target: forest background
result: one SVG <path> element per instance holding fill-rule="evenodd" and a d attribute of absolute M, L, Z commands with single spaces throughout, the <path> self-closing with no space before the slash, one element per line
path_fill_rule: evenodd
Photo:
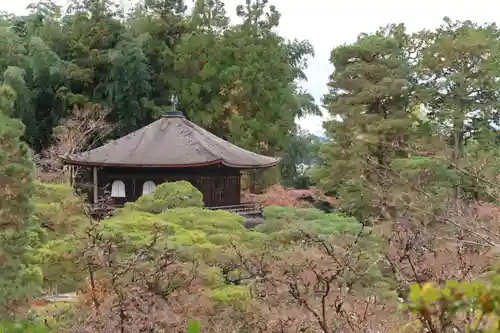
<path fill-rule="evenodd" d="M 4 35 L 7 47 L 17 45 L 18 54 L 12 53 L 3 65 L 4 77 L 11 76 L 10 86 L 26 84 L 26 88 L 33 90 L 29 85 L 50 83 L 22 106 L 17 103 L 14 115 L 23 120 L 27 128 L 25 139 L 37 154 L 53 142 L 53 129 L 68 116 L 66 110 L 100 108 L 107 113 L 106 120 L 113 123 L 113 130 L 103 140 L 122 136 L 151 122 L 173 106 L 171 101 L 174 96 L 179 100 L 176 106 L 192 120 L 218 135 L 250 150 L 278 154 L 294 140 L 309 139 L 299 131 L 294 122 L 297 117 L 321 114 L 312 96 L 298 87 L 299 80 L 303 79 L 308 57 L 314 53 L 308 41 L 287 41 L 270 31 L 278 26 L 279 12 L 266 17 L 262 10 L 267 4 L 243 7 L 238 15 L 246 24 L 231 26 L 226 12 L 220 3 L 212 2 L 201 8 L 199 3 L 191 17 L 185 17 L 188 8 L 183 4 L 151 4 L 145 9 L 140 6 L 126 13 L 112 3 L 102 4 L 90 1 L 84 4 L 75 3 L 68 7 L 67 16 L 79 10 L 78 6 L 95 7 L 100 13 L 88 22 L 78 21 L 73 39 L 68 39 L 64 49 L 54 49 L 55 43 L 60 44 L 61 32 L 75 22 L 67 22 L 58 27 L 50 24 L 49 19 L 62 23 L 61 9 L 50 2 L 36 4 L 30 7 L 35 16 L 44 17 L 43 28 L 32 21 L 21 22 L 24 38 L 38 37 L 27 56 L 45 58 L 36 65 L 21 57 L 23 40 L 14 41 L 8 33 Z M 38 77 L 29 82 L 28 77 L 32 75 L 25 66 L 48 66 L 45 78 Z M 285 162 L 284 172 L 289 180 L 296 171 L 297 159 L 302 150 L 290 157 L 293 162 Z M 44 34 L 58 33 L 60 36 L 43 37 L 41 28 Z M 259 25 L 254 32 L 249 24 Z M 286 111 L 281 110 L 286 103 L 290 109 Z M 135 68 L 131 67 L 130 59 L 135 60 Z M 262 121 L 273 125 L 261 127 Z M 240 54 L 232 53 L 236 48 L 240 48 Z M 74 47 L 80 47 L 76 55 Z M 254 81 L 250 86 L 248 78 Z M 173 29 L 170 33 L 163 29 Z M 155 87 L 160 83 L 165 87 Z"/>

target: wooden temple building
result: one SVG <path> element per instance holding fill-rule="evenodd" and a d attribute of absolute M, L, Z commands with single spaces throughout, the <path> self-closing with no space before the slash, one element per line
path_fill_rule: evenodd
<path fill-rule="evenodd" d="M 115 205 L 122 205 L 126 202 L 133 202 L 142 195 L 150 193 L 160 183 L 187 180 L 203 193 L 205 207 L 233 207 L 241 204 L 241 171 L 247 169 L 255 169 L 271 167 L 278 164 L 279 158 L 268 157 L 248 151 L 214 135 L 186 119 L 180 111 L 169 111 L 160 119 L 119 139 L 111 141 L 100 147 L 85 152 L 63 157 L 63 164 L 81 167 L 86 171 L 75 181 L 74 186 L 84 190 L 91 202 L 96 203 L 102 197 L 111 197 Z"/>

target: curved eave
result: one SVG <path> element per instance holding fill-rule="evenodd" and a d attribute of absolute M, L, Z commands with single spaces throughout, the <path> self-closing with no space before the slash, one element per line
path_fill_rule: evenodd
<path fill-rule="evenodd" d="M 77 166 L 98 167 L 116 167 L 159 168 L 173 168 L 196 167 L 200 167 L 220 164 L 228 167 L 240 169 L 252 169 L 267 168 L 276 166 L 281 160 L 281 158 L 275 158 L 275 161 L 267 164 L 251 165 L 247 165 L 228 163 L 223 159 L 219 159 L 202 163 L 188 164 L 134 164 L 112 163 L 99 163 L 84 161 L 79 161 L 73 160 L 66 158 L 61 158 L 61 160 L 64 164 Z"/>

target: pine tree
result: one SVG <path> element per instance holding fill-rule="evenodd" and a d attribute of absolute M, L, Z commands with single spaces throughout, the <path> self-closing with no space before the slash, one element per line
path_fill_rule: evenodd
<path fill-rule="evenodd" d="M 499 110 L 500 90 L 500 45 L 499 41 L 500 31 L 494 23 L 481 25 L 470 21 L 455 21 L 445 18 L 443 24 L 435 31 L 421 33 L 419 37 L 424 41 L 422 55 L 418 64 L 419 74 L 423 83 L 422 99 L 429 111 L 428 118 L 441 126 L 441 135 L 447 137 L 451 151 L 449 160 L 453 166 L 460 168 L 469 168 L 472 172 L 479 157 L 476 143 L 482 146 L 488 156 L 495 148 L 494 135 L 497 131 L 491 126 L 498 127 L 500 116 Z M 474 190 L 476 180 L 464 175 L 460 185 L 455 188 L 455 196 L 475 192 L 476 197 L 479 189 Z M 475 152 L 467 152 L 468 141 L 472 143 L 471 149 Z M 490 158 L 487 164 L 496 163 Z"/>
<path fill-rule="evenodd" d="M 9 87 L 3 84 L 0 88 L 0 222 L 0 261 L 1 265 L 0 276 L 0 317 L 8 317 L 12 308 L 32 296 L 38 291 L 41 284 L 41 274 L 39 268 L 33 260 L 34 248 L 37 244 L 38 228 L 34 219 L 32 205 L 30 201 L 33 189 L 32 175 L 33 165 L 28 146 L 20 139 L 24 132 L 24 125 L 18 120 L 12 119 L 9 115 L 12 111 L 16 93 Z"/>
<path fill-rule="evenodd" d="M 342 200 L 343 208 L 363 222 L 367 222 L 370 218 L 382 216 L 389 208 L 390 182 L 393 177 L 391 166 L 393 160 L 407 157 L 406 147 L 408 143 L 409 133 L 415 120 L 411 115 L 411 96 L 413 79 L 411 75 L 411 64 L 409 60 L 410 39 L 402 25 L 393 25 L 370 35 L 361 35 L 355 43 L 338 47 L 332 51 L 331 62 L 336 68 L 329 81 L 329 92 L 324 98 L 324 104 L 334 119 L 325 125 L 331 139 L 322 149 L 321 158 L 322 164 L 316 175 L 317 182 L 327 191 L 336 191 Z"/>

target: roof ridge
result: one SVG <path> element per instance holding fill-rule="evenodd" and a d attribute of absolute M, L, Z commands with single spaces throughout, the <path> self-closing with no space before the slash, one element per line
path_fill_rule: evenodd
<path fill-rule="evenodd" d="M 106 149 L 108 149 L 121 143 L 124 142 L 132 137 L 137 135 L 141 132 L 141 140 L 139 140 L 139 144 L 142 141 L 142 137 L 144 136 L 144 133 L 147 133 L 147 129 L 155 123 L 156 121 L 129 133 L 119 138 L 110 140 L 101 146 L 88 150 L 83 152 L 83 154 L 88 154 L 95 151 L 102 151 Z M 82 153 L 77 153 L 75 154 L 71 154 L 74 155 L 78 155 Z M 135 145 L 137 146 L 140 144 Z M 131 150 L 134 151 L 136 150 Z"/>
<path fill-rule="evenodd" d="M 226 144 L 233 147 L 234 148 L 256 156 L 260 156 L 269 157 L 246 149 L 239 146 L 235 144 L 223 139 L 208 131 L 200 126 L 199 126 L 194 123 L 192 123 L 196 128 L 198 132 L 205 132 L 200 134 L 204 134 L 213 141 L 211 137 L 214 137 L 219 140 L 224 142 Z"/>
<path fill-rule="evenodd" d="M 131 156 L 135 153 L 137 149 L 143 141 L 145 136 L 148 132 L 146 129 L 151 125 L 154 123 L 154 122 L 136 131 L 129 133 L 129 135 L 134 135 L 134 133 L 140 134 L 140 137 L 135 146 L 135 148 L 131 149 L 128 153 L 127 155 L 130 157 Z M 128 135 L 124 136 L 127 137 Z"/>

